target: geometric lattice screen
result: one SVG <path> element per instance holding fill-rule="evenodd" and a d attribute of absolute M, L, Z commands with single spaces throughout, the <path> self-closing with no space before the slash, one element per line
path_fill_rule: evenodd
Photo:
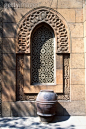
<path fill-rule="evenodd" d="M 31 77 L 32 79 L 31 78 L 32 83 L 31 83 L 32 85 L 37 84 L 54 84 L 54 34 L 52 30 L 51 29 L 44 25 L 43 25 L 37 29 L 36 30 L 33 34 L 32 37 L 33 35 L 32 40 L 32 53 L 31 58 L 32 56 L 31 62 L 32 70 L 31 74 L 32 73 Z"/>

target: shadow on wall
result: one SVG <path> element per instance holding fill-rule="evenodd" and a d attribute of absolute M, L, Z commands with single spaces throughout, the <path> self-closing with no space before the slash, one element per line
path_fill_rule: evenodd
<path fill-rule="evenodd" d="M 12 102 L 11 105 L 11 116 L 16 117 L 20 117 L 31 116 L 35 117 L 33 116 L 37 116 L 37 112 L 36 103 L 35 101 L 30 102 L 32 101 L 18 101 L 16 102 Z M 56 116 L 54 120 L 55 123 L 58 119 L 58 116 L 67 116 L 66 119 L 61 120 L 64 121 L 70 118 L 70 116 L 68 112 L 67 113 L 66 108 L 65 110 L 63 106 L 62 108 L 62 105 L 58 102 L 57 101 L 56 110 Z"/>
<path fill-rule="evenodd" d="M 15 46 L 15 42 L 14 42 L 16 31 L 16 21 L 14 17 L 10 13 L 16 14 L 16 13 L 15 9 L 11 7 L 7 7 L 5 6 L 6 4 L 7 2 L 10 6 L 10 2 L 6 1 L 6 3 L 3 0 L 3 45 L 2 43 L 3 47 L 3 65 L 2 80 L 3 80 L 2 83 L 2 99 L 3 103 L 5 101 L 15 101 L 15 92 L 16 88 L 15 90 L 16 80 L 16 61 Z"/>
<path fill-rule="evenodd" d="M 2 80 L 3 78 L 2 89 L 2 99 L 4 103 L 4 107 L 3 110 L 5 113 L 5 110 L 4 109 L 7 108 L 7 104 L 6 106 L 5 103 L 7 100 L 8 102 L 12 101 L 16 101 L 16 94 L 15 96 L 16 90 L 16 56 L 15 49 L 16 45 L 14 41 L 15 41 L 16 29 L 15 25 L 16 26 L 17 25 L 16 20 L 13 16 L 14 15 L 9 15 L 9 13 L 8 13 L 11 9 L 11 13 L 16 14 L 17 14 L 15 10 L 15 8 L 10 7 L 9 9 L 8 7 L 8 12 L 5 11 L 3 14 L 3 74 L 2 72 L 3 77 Z M 18 117 L 31 116 L 37 116 L 36 111 L 36 106 L 35 102 L 25 101 L 19 101 L 17 102 L 11 102 L 11 112 L 10 116 Z M 56 115 L 60 116 L 64 116 L 65 114 L 67 115 L 66 120 L 69 118 L 69 115 L 67 111 L 58 103 L 57 102 L 57 106 Z M 5 122 L 7 121 L 2 121 L 4 122 L 4 127 L 5 127 L 7 123 Z M 55 120 L 54 122 L 58 121 L 57 120 L 57 116 Z M 9 127 L 12 128 L 11 125 L 8 124 Z M 33 122 L 30 126 L 34 125 Z M 9 4 L 11 3 L 7 1 L 6 3 L 10 3 Z M 65 121 L 64 118 L 63 121 Z M 9 119 L 6 120 L 8 121 Z M 17 121 L 17 118 L 16 119 Z"/>
<path fill-rule="evenodd" d="M 70 115 L 64 107 L 58 102 L 57 101 L 56 110 L 56 115 L 59 116 L 69 116 L 70 118 Z"/>
<path fill-rule="evenodd" d="M 27 101 L 18 101 L 16 102 L 12 102 L 11 105 L 11 116 L 14 117 L 24 117 L 33 116 L 33 117 L 37 116 L 36 111 L 36 106 L 35 102 Z"/>
<path fill-rule="evenodd" d="M 64 107 L 58 102 L 57 101 L 56 110 L 56 115 L 53 121 L 54 122 L 60 121 L 58 122 L 60 122 L 68 120 L 70 117 L 70 115 Z M 59 116 L 64 116 L 66 117 L 61 117 L 61 119 L 59 119 Z"/>

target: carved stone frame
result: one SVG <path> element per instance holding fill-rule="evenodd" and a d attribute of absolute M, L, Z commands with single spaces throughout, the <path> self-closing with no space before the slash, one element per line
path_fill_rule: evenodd
<path fill-rule="evenodd" d="M 31 43 L 30 38 L 31 40 L 31 34 L 34 28 L 39 24 L 44 22 L 50 25 L 53 30 L 54 30 L 56 41 L 56 53 L 59 54 L 57 53 L 65 54 L 69 54 L 70 52 L 70 41 L 69 30 L 66 22 L 64 18 L 56 11 L 50 8 L 46 7 L 40 7 L 32 10 L 24 16 L 24 17 L 19 23 L 17 31 L 16 44 L 16 53 L 19 54 L 24 54 L 26 53 L 30 55 L 31 50 L 30 48 L 31 44 L 29 43 Z M 70 98 L 70 86 L 66 87 L 64 85 L 64 93 L 62 93 L 58 95 L 58 99 L 63 100 L 69 100 Z M 65 91 L 67 90 L 68 92 Z"/>

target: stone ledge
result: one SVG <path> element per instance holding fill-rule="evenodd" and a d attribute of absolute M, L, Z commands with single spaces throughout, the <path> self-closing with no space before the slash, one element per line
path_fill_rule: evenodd
<path fill-rule="evenodd" d="M 15 102 L 3 102 L 2 105 L 2 116 L 5 117 L 27 117 L 32 116 L 30 117 L 35 117 L 37 116 L 36 103 L 35 101 L 23 101 L 19 102 L 21 101 L 17 101 Z M 85 116 L 86 115 L 85 108 L 85 101 L 74 101 L 68 102 L 62 101 L 64 102 L 57 102 L 56 111 L 56 115 L 59 116 L 68 116 L 73 115 L 78 116 L 76 115 L 83 116 L 81 115 Z"/>

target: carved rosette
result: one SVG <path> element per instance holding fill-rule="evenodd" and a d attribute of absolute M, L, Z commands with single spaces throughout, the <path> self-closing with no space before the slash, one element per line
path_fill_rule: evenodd
<path fill-rule="evenodd" d="M 56 43 L 57 47 L 57 53 L 70 53 L 69 46 L 69 39 L 68 32 L 65 21 L 64 20 L 60 15 L 60 14 L 53 10 L 49 8 L 41 7 L 42 8 L 38 8 L 31 11 L 27 14 L 25 16 L 21 22 L 20 21 L 17 33 L 17 53 L 30 53 L 30 41 L 31 33 L 35 26 L 39 24 L 40 23 L 44 22 L 50 25 L 54 31 L 57 44 Z"/>

